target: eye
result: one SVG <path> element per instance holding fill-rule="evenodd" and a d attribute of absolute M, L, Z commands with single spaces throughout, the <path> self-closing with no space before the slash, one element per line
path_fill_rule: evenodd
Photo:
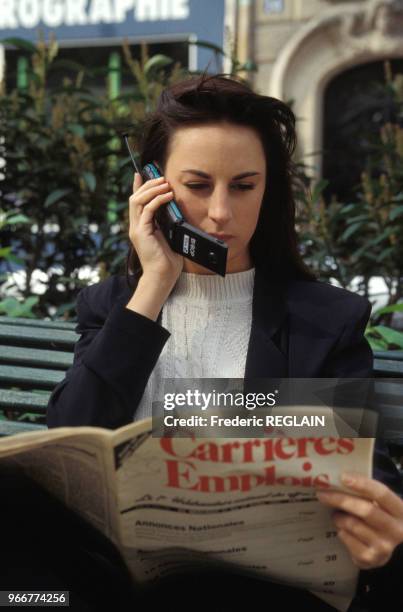
<path fill-rule="evenodd" d="M 252 184 L 241 183 L 237 183 L 232 185 L 232 187 L 236 190 L 244 191 L 254 189 L 254 185 Z"/>
<path fill-rule="evenodd" d="M 253 184 L 241 183 L 238 183 L 231 185 L 231 188 L 235 190 L 243 191 L 250 190 L 254 189 L 255 186 Z M 201 190 L 209 187 L 209 184 L 205 183 L 189 183 L 185 185 L 191 189 L 197 190 Z"/>
<path fill-rule="evenodd" d="M 203 189 L 209 186 L 207 183 L 189 183 L 185 185 L 190 189 L 199 190 Z"/>

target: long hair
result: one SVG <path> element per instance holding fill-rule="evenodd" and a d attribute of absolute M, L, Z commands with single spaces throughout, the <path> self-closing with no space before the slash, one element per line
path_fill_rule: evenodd
<path fill-rule="evenodd" d="M 295 224 L 295 205 L 293 185 L 295 174 L 292 158 L 296 145 L 295 117 L 291 109 L 280 100 L 255 93 L 248 85 L 224 74 L 210 76 L 206 75 L 190 78 L 167 87 L 161 94 L 156 110 L 147 117 L 139 143 L 140 159 L 142 166 L 155 160 L 164 171 L 171 138 L 176 129 L 188 126 L 216 123 L 224 121 L 252 128 L 259 134 L 265 154 L 267 173 L 266 185 L 257 226 L 249 246 L 252 260 L 255 266 L 274 280 L 281 281 L 295 279 L 315 280 L 315 276 L 305 265 L 299 252 Z M 135 251 L 131 245 L 127 258 L 126 275 L 129 283 L 141 274 L 141 266 Z"/>

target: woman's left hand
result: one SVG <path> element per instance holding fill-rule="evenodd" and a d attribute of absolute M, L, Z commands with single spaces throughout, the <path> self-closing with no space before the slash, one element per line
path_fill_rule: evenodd
<path fill-rule="evenodd" d="M 338 530 L 338 536 L 347 548 L 354 563 L 361 569 L 370 569 L 383 566 L 389 561 L 396 547 L 403 542 L 403 501 L 385 485 L 378 481 L 355 473 L 345 473 L 342 478 L 342 484 L 357 495 L 351 495 L 347 492 L 337 491 L 317 490 L 317 495 L 320 502 L 337 510 L 333 516 L 335 524 Z"/>

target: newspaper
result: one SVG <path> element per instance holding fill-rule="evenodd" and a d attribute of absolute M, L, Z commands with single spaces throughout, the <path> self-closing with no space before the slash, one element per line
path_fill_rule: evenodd
<path fill-rule="evenodd" d="M 337 535 L 330 509 L 319 503 L 315 494 L 316 485 L 341 489 L 340 474 L 354 465 L 354 470 L 370 477 L 374 438 L 311 437 L 228 438 L 154 437 L 151 418 L 113 431 L 92 427 L 61 428 L 43 432 L 20 434 L 0 441 L 0 461 L 20 466 L 28 475 L 109 537 L 119 549 L 136 583 L 151 583 L 161 577 L 206 565 L 231 567 L 235 573 L 240 572 L 287 585 L 307 589 L 340 611 L 346 611 L 355 593 L 359 572 Z"/>

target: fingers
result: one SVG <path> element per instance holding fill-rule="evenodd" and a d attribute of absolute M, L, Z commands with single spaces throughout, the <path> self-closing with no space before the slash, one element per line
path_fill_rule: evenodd
<path fill-rule="evenodd" d="M 356 474 L 346 474 L 342 479 L 344 485 L 349 488 L 352 492 L 329 490 L 316 492 L 320 502 L 329 507 L 338 510 L 334 515 L 334 521 L 338 530 L 338 535 L 348 549 L 355 564 L 364 569 L 379 567 L 386 564 L 391 557 L 396 546 L 403 542 L 403 501 L 384 485 L 378 481 Z"/>
<path fill-rule="evenodd" d="M 369 546 L 378 538 L 377 532 L 370 527 L 362 520 L 352 515 L 346 514 L 342 512 L 336 512 L 333 516 L 333 520 L 337 528 L 346 532 L 353 536 L 363 544 Z"/>
<path fill-rule="evenodd" d="M 169 192 L 155 197 L 153 200 L 144 206 L 143 206 L 141 214 L 141 221 L 144 223 L 149 223 L 153 220 L 155 213 L 160 206 L 170 201 L 173 197 L 173 192 L 169 190 Z"/>
<path fill-rule="evenodd" d="M 402 526 L 401 529 L 403 530 L 403 502 L 397 495 L 386 486 L 379 481 L 357 474 L 349 473 L 345 473 L 342 478 L 343 484 L 351 490 L 351 493 L 343 491 L 318 491 L 318 498 L 325 504 L 332 507 L 357 516 L 376 529 L 388 531 L 394 524 Z M 403 531 L 400 535 L 403 540 Z"/>
<path fill-rule="evenodd" d="M 138 194 L 148 190 L 149 189 L 160 185 L 165 182 L 165 177 L 160 177 L 156 179 L 146 180 L 148 181 L 143 181 L 142 177 L 136 172 L 134 177 L 133 186 L 133 194 Z"/>
<path fill-rule="evenodd" d="M 356 565 L 361 569 L 369 569 L 385 565 L 389 560 L 393 551 L 391 552 L 384 552 L 381 548 L 374 546 L 369 546 L 363 543 L 349 532 L 342 529 L 338 533 L 338 537 L 344 544 L 348 550 L 355 565 Z"/>
<path fill-rule="evenodd" d="M 393 516 L 403 520 L 403 501 L 390 489 L 385 485 L 377 480 L 354 473 L 345 473 L 342 477 L 343 484 L 359 495 L 367 498 L 377 503 L 377 505 Z"/>
<path fill-rule="evenodd" d="M 391 517 L 378 506 L 370 500 L 354 496 L 350 494 L 339 491 L 318 491 L 317 494 L 319 501 L 328 506 L 353 515 L 365 521 L 370 526 L 378 530 L 388 530 L 390 526 Z"/>
<path fill-rule="evenodd" d="M 133 184 L 133 194 L 129 197 L 130 212 L 134 219 L 138 219 L 141 215 L 145 206 L 146 206 L 156 198 L 163 195 L 166 196 L 170 185 L 165 181 L 164 177 L 147 181 L 143 183 L 142 178 L 136 173 Z M 173 197 L 173 193 L 169 191 L 171 197 L 164 198 L 163 202 L 166 202 Z M 162 203 L 160 198 L 159 202 Z"/>

